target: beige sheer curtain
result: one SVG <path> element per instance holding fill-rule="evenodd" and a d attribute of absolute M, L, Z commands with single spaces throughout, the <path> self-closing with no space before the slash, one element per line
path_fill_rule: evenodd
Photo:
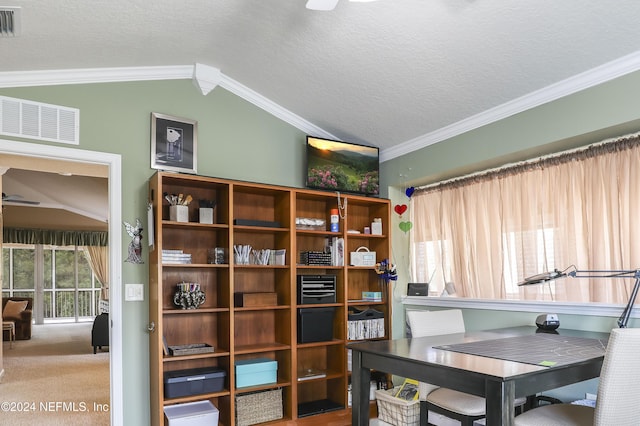
<path fill-rule="evenodd" d="M 525 162 L 416 190 L 412 198 L 411 219 L 414 225 L 411 236 L 412 262 L 412 276 L 414 280 L 427 281 L 433 276 L 431 289 L 441 290 L 446 282 L 454 282 L 459 297 L 490 299 L 550 300 L 584 302 L 626 303 L 633 283 L 632 279 L 585 279 L 569 278 L 538 286 L 518 287 L 517 283 L 525 277 L 555 269 L 563 270 L 573 265 L 580 270 L 615 270 L 640 268 L 640 136 L 631 136 L 593 145 L 585 149 Z"/>
<path fill-rule="evenodd" d="M 108 256 L 108 246 L 84 246 L 85 255 L 94 273 L 101 284 L 101 300 L 109 300 L 109 279 Z"/>

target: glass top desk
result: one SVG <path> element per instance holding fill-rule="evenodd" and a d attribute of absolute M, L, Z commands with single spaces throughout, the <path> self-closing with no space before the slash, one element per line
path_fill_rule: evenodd
<path fill-rule="evenodd" d="M 514 424 L 514 398 L 529 396 L 544 391 L 598 377 L 601 370 L 608 334 L 573 330 L 558 329 L 556 333 L 536 333 L 537 327 L 519 327 L 437 336 L 353 343 L 348 346 L 352 351 L 352 379 L 353 393 L 352 424 L 362 426 L 369 425 L 369 387 L 371 370 L 381 371 L 484 397 L 486 398 L 486 424 L 494 426 L 510 426 Z M 473 353 L 483 353 L 487 346 L 496 349 L 496 356 L 508 357 L 503 359 Z M 505 349 L 506 345 L 521 350 L 524 354 L 518 354 L 518 350 Z"/>

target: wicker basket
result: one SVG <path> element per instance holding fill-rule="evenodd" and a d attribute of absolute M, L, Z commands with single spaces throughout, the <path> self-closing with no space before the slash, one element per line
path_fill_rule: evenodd
<path fill-rule="evenodd" d="M 399 386 L 389 390 L 375 390 L 378 409 L 378 419 L 395 426 L 419 426 L 420 406 L 418 400 L 410 401 L 405 401 L 394 396 L 400 388 Z"/>
<path fill-rule="evenodd" d="M 244 394 L 236 396 L 236 426 L 247 426 L 268 421 L 280 419 L 283 417 L 282 389 L 278 389 Z"/>

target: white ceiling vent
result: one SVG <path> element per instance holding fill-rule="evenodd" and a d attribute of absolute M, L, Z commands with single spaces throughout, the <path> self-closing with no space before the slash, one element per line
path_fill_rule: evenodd
<path fill-rule="evenodd" d="M 1 96 L 0 97 L 0 134 L 18 137 L 78 145 L 79 141 L 79 109 L 77 109 Z"/>
<path fill-rule="evenodd" d="M 16 36 L 20 35 L 21 29 L 21 7 L 8 7 L 0 6 L 0 37 L 7 37 Z"/>

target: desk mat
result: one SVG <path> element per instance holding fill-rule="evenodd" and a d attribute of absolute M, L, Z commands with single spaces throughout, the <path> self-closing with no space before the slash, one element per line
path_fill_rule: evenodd
<path fill-rule="evenodd" d="M 545 333 L 540 333 L 533 335 L 511 337 L 449 345 L 436 346 L 435 348 L 450 351 L 536 365 L 551 367 L 579 362 L 604 355 L 607 342 L 596 339 L 585 338 Z"/>

